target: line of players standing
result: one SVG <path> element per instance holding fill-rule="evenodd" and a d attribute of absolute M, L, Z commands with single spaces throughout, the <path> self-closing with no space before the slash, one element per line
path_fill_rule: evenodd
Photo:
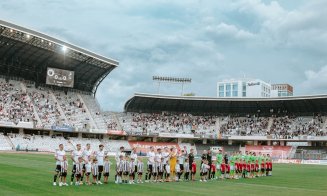
<path fill-rule="evenodd" d="M 253 153 L 246 152 L 243 156 L 240 152 L 234 153 L 228 157 L 227 154 L 223 155 L 221 150 L 217 155 L 216 164 L 213 163 L 212 154 L 209 149 L 203 153 L 201 157 L 200 173 L 201 181 L 205 182 L 210 179 L 225 178 L 252 178 L 267 175 L 271 175 L 272 167 L 271 159 L 269 155 L 261 155 L 261 153 L 257 156 Z M 147 162 L 145 176 L 145 182 L 180 181 L 184 172 L 184 181 L 193 180 L 194 182 L 197 168 L 195 158 L 194 151 L 192 148 L 188 154 L 185 146 L 180 152 L 175 148 L 164 147 L 163 151 L 159 148 L 155 150 L 152 146 L 150 150 L 147 156 Z M 71 185 L 73 185 L 75 179 L 75 185 L 81 185 L 85 175 L 85 185 L 91 185 L 91 181 L 90 176 L 93 180 L 93 184 L 102 184 L 101 179 L 103 173 L 104 179 L 103 183 L 108 183 L 110 168 L 112 164 L 109 159 L 104 150 L 104 145 L 99 145 L 99 151 L 92 151 L 89 143 L 83 151 L 78 143 L 75 149 L 71 154 L 71 159 L 73 162 L 73 167 L 71 177 Z M 135 147 L 129 157 L 125 153 L 122 146 L 115 156 L 116 164 L 115 184 L 126 183 L 132 184 L 137 183 L 143 183 L 143 172 L 145 168 L 142 158 L 137 156 Z M 55 187 L 58 176 L 60 178 L 59 186 L 68 186 L 66 181 L 68 166 L 68 161 L 62 143 L 55 154 L 56 163 L 56 167 L 53 184 Z M 217 170 L 218 176 L 214 177 Z"/>

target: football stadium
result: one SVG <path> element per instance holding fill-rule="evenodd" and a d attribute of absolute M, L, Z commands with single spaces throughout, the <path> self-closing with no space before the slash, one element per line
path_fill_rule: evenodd
<path fill-rule="evenodd" d="M 45 34 L 0 19 L 0 195 L 152 195 L 270 195 L 327 195 L 327 95 L 315 95 L 260 98 L 244 98 L 181 96 L 141 93 L 136 93 L 126 101 L 122 112 L 103 111 L 95 97 L 98 87 L 105 78 L 110 76 L 112 70 L 119 69 L 119 61 L 92 52 Z"/>

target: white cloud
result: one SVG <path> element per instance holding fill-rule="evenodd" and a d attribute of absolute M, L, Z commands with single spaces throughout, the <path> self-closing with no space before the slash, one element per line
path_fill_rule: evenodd
<path fill-rule="evenodd" d="M 108 1 L 96 0 L 83 2 L 58 0 L 52 1 L 13 0 L 0 2 L 0 17 L 21 25 L 45 32 L 92 51 L 120 61 L 120 66 L 110 73 L 100 86 L 97 95 L 105 110 L 122 110 L 124 102 L 135 92 L 156 92 L 151 80 L 151 75 L 164 75 L 182 77 L 190 77 L 194 80 L 188 89 L 198 95 L 215 96 L 216 80 L 232 77 L 240 77 L 244 74 L 258 77 L 268 80 L 288 82 L 295 85 L 296 93 L 304 92 L 308 93 L 324 89 L 320 84 L 325 84 L 320 66 L 308 67 L 308 65 L 327 65 L 327 19 L 327 13 L 324 8 L 327 7 L 327 1 L 322 0 L 294 2 L 292 9 L 286 9 L 280 1 L 262 1 L 258 0 L 222 1 L 168 1 L 164 0 L 156 1 L 138 0 L 134 1 L 122 0 Z M 306 82 L 302 82 L 303 72 L 308 69 Z"/>
<path fill-rule="evenodd" d="M 305 71 L 305 79 L 301 85 L 301 89 L 302 87 L 304 91 L 312 93 L 327 93 L 327 65 L 326 65 L 322 67 L 317 71 L 311 70 L 309 70 Z"/>
<path fill-rule="evenodd" d="M 249 40 L 253 38 L 254 38 L 254 34 L 251 33 L 242 29 L 237 28 L 236 26 L 224 23 L 221 23 L 215 26 L 207 26 L 206 28 L 206 32 L 210 35 L 221 40 L 225 39 L 229 40 L 242 41 Z"/>

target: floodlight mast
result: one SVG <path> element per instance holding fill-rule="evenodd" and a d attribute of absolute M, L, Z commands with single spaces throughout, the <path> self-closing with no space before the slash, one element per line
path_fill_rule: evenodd
<path fill-rule="evenodd" d="M 154 76 L 152 77 L 153 81 L 158 83 L 157 92 L 157 94 L 160 94 L 160 91 L 161 83 L 179 84 L 181 85 L 181 96 L 183 96 L 184 90 L 184 85 L 187 83 L 191 83 L 192 79 L 190 78 L 184 78 L 170 77 Z"/>

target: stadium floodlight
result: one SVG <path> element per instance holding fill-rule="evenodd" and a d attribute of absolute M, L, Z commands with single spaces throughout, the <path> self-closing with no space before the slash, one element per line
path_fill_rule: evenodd
<path fill-rule="evenodd" d="M 154 76 L 152 77 L 153 81 L 154 81 L 158 83 L 158 94 L 160 94 L 160 89 L 161 83 L 168 83 L 181 84 L 181 95 L 183 95 L 184 88 L 184 84 L 189 83 L 191 83 L 192 79 L 190 78 L 184 78 L 170 77 Z"/>
<path fill-rule="evenodd" d="M 66 46 L 62 46 L 62 51 L 65 53 L 67 51 L 67 47 Z"/>
<path fill-rule="evenodd" d="M 28 35 L 27 33 L 26 38 L 29 39 L 30 37 L 29 33 Z"/>

